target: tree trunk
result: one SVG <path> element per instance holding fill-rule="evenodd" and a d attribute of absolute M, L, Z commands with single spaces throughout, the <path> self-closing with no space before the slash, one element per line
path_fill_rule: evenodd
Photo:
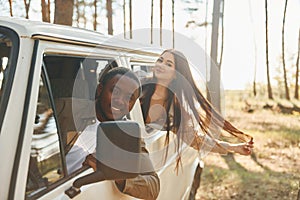
<path fill-rule="evenodd" d="M 220 84 L 220 71 L 219 67 L 217 63 L 218 51 L 218 38 L 219 26 L 220 10 L 220 6 L 221 0 L 214 0 L 213 7 L 212 32 L 211 30 L 211 47 L 210 58 L 211 56 L 210 63 L 210 79 L 208 83 L 208 90 L 207 97 L 208 99 L 217 111 L 221 113 L 221 105 Z"/>
<path fill-rule="evenodd" d="M 162 17 L 163 13 L 162 15 L 163 7 L 163 2 L 164 1 L 160 0 L 160 46 L 162 46 Z"/>
<path fill-rule="evenodd" d="M 217 65 L 218 59 L 218 47 L 219 29 L 220 9 L 221 0 L 214 0 L 213 11 L 212 25 L 211 38 L 210 59 L 210 79 L 208 83 L 208 90 L 207 97 L 208 99 L 217 111 L 221 113 L 221 105 L 220 84 L 220 70 L 218 64 Z"/>
<path fill-rule="evenodd" d="M 295 99 L 299 99 L 299 85 L 298 81 L 299 75 L 299 64 L 300 48 L 300 30 L 299 28 L 298 43 L 298 52 L 296 64 L 296 74 L 295 89 L 295 96 L 294 94 Z"/>
<path fill-rule="evenodd" d="M 205 81 L 208 85 L 208 76 L 209 78 L 208 70 L 209 72 L 208 67 L 208 56 L 205 56 L 205 70 L 206 72 L 205 77 Z M 208 42 L 208 26 L 206 25 L 205 28 L 205 52 L 208 52 L 207 48 Z M 206 0 L 205 7 L 205 24 L 207 24 L 208 18 L 208 4 L 209 0 Z M 206 96 L 209 101 L 211 99 L 209 90 L 206 87 Z"/>
<path fill-rule="evenodd" d="M 153 44 L 153 5 L 154 1 L 153 3 L 154 0 L 151 0 L 151 22 L 150 26 L 151 36 L 150 35 L 151 39 L 150 37 L 150 43 Z"/>
<path fill-rule="evenodd" d="M 129 21 L 130 33 L 130 39 L 132 39 L 132 0 L 129 0 L 129 19 L 130 17 Z"/>
<path fill-rule="evenodd" d="M 220 54 L 220 58 L 218 64 L 220 66 L 218 66 L 221 71 L 222 58 L 223 58 L 224 42 L 224 0 L 221 0 L 222 12 L 221 14 L 220 12 L 220 16 L 222 20 L 221 21 L 221 45 Z"/>
<path fill-rule="evenodd" d="M 47 1 L 47 4 L 46 1 L 47 0 L 41 0 L 42 16 L 42 21 L 45 22 L 50 22 L 50 0 Z"/>
<path fill-rule="evenodd" d="M 51 13 L 50 0 L 48 0 L 47 9 L 47 13 L 49 17 L 49 23 L 51 20 L 50 15 Z"/>
<path fill-rule="evenodd" d="M 253 86 L 253 95 L 255 96 L 257 95 L 256 84 L 256 79 L 257 63 L 257 46 L 256 42 L 255 31 L 253 31 L 253 36 L 254 52 L 254 69 Z M 251 1 L 248 1 L 249 7 L 249 14 L 252 27 L 254 30 L 254 27 L 252 11 Z"/>
<path fill-rule="evenodd" d="M 288 0 L 285 0 L 284 14 L 283 18 L 282 33 L 282 62 L 283 66 L 284 80 L 285 92 L 285 96 L 287 100 L 290 100 L 289 91 L 287 80 L 286 68 L 285 63 L 285 57 L 284 40 L 284 34 L 285 22 L 286 14 L 287 4 Z"/>
<path fill-rule="evenodd" d="M 94 3 L 94 19 L 93 26 L 95 32 L 97 29 L 97 0 L 94 0 L 93 5 Z"/>
<path fill-rule="evenodd" d="M 265 24 L 266 28 L 265 31 L 266 29 L 265 35 L 266 33 L 266 59 L 267 75 L 267 81 L 268 97 L 269 99 L 273 99 L 272 88 L 271 89 L 270 76 L 269 68 L 268 51 L 268 11 L 267 0 L 265 0 L 265 9 L 266 19 Z"/>
<path fill-rule="evenodd" d="M 106 3 L 107 14 L 108 26 L 108 33 L 109 35 L 113 35 L 113 28 L 112 13 L 112 0 L 107 0 Z"/>
<path fill-rule="evenodd" d="M 126 0 L 123 0 L 123 21 L 124 19 L 123 24 L 123 26 L 124 30 L 123 28 L 124 35 L 124 39 L 126 39 Z"/>
<path fill-rule="evenodd" d="M 12 0 L 8 0 L 10 8 L 10 16 L 13 17 L 12 4 Z"/>
<path fill-rule="evenodd" d="M 26 14 L 25 18 L 28 19 L 29 19 L 29 12 L 30 4 L 31 0 L 28 1 L 28 4 L 27 1 L 28 0 L 24 0 L 25 10 Z"/>
<path fill-rule="evenodd" d="M 55 0 L 55 7 L 54 24 L 56 24 L 67 25 L 72 26 L 73 18 L 72 20 L 73 14 L 74 4 L 74 0 Z"/>
<path fill-rule="evenodd" d="M 172 0 L 172 44 L 173 46 L 171 47 L 175 48 L 175 33 L 174 18 L 175 9 L 174 6 L 174 0 Z"/>

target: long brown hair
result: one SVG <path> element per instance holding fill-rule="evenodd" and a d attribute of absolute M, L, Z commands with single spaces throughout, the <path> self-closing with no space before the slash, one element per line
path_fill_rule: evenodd
<path fill-rule="evenodd" d="M 169 85 L 167 97 L 165 102 L 167 115 L 166 124 L 167 136 L 166 143 L 169 143 L 169 132 L 174 131 L 177 135 L 179 139 L 184 137 L 185 131 L 179 131 L 184 127 L 187 120 L 182 120 L 182 115 L 186 113 L 195 118 L 202 131 L 214 139 L 215 137 L 210 133 L 217 133 L 221 134 L 222 130 L 231 134 L 244 142 L 248 142 L 253 138 L 242 131 L 238 129 L 225 119 L 222 116 L 203 95 L 195 83 L 186 57 L 179 51 L 173 49 L 169 49 L 164 51 L 161 55 L 167 52 L 172 54 L 174 57 L 176 74 L 176 78 L 173 79 Z M 156 77 L 154 75 L 151 79 L 146 81 L 143 85 L 143 94 L 141 98 L 142 107 L 144 120 L 146 120 L 148 115 L 152 94 L 154 94 L 156 81 Z M 177 149 L 179 156 L 178 161 L 180 161 L 180 154 L 179 150 L 180 142 L 178 139 Z M 171 119 L 171 107 L 173 107 L 173 119 Z M 198 104 L 201 108 L 201 110 L 195 106 Z"/>

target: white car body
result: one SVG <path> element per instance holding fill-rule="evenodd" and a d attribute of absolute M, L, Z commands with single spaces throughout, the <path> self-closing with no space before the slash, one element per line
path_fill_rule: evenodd
<path fill-rule="evenodd" d="M 47 142 L 51 141 L 50 135 L 42 142 L 36 138 L 44 135 L 33 135 L 34 131 L 37 125 L 33 123 L 37 115 L 38 99 L 41 76 L 44 71 L 43 64 L 49 62 L 43 58 L 53 57 L 64 59 L 64 55 L 69 59 L 80 59 L 86 57 L 92 62 L 97 62 L 102 59 L 107 60 L 114 59 L 119 65 L 127 67 L 141 63 L 146 65 L 152 65 L 161 51 L 148 49 L 142 50 L 146 46 L 125 40 L 104 36 L 96 32 L 70 27 L 7 17 L 0 17 L 0 34 L 10 29 L 7 33 L 12 34 L 14 48 L 9 57 L 10 61 L 7 65 L 11 70 L 7 76 L 8 80 L 0 100 L 1 105 L 0 128 L 0 159 L 3 163 L 0 169 L 0 179 L 2 184 L 0 188 L 0 199 L 70 199 L 64 192 L 72 185 L 73 181 L 79 177 L 92 172 L 92 169 L 83 170 L 79 173 L 69 175 L 65 174 L 56 181 L 29 194 L 26 194 L 26 187 L 29 168 L 30 157 L 39 154 L 38 160 L 46 159 L 52 151 L 61 150 L 60 140 L 55 141 L 54 148 L 43 149 Z M 169 199 L 187 199 L 193 180 L 195 170 L 198 164 L 197 151 L 185 146 L 182 154 L 183 164 L 176 175 L 175 167 L 176 161 L 175 153 L 170 151 L 166 162 L 163 166 L 159 167 L 157 172 L 160 179 L 161 187 L 158 199 L 162 200 Z M 98 183 L 82 186 L 81 193 L 73 199 L 135 199 L 119 192 L 113 181 L 103 181 Z M 163 149 L 165 132 L 159 131 L 144 139 L 150 154 Z M 140 107 L 137 103 L 131 114 L 131 118 L 143 125 L 143 121 Z M 44 147 L 36 152 L 32 149 L 34 145 Z M 55 111 L 52 117 L 57 118 Z M 83 67 L 85 63 L 80 61 Z M 52 121 L 55 125 L 58 121 Z"/>

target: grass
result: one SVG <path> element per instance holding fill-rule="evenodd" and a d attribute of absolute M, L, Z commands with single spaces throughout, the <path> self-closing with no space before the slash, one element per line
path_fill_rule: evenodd
<path fill-rule="evenodd" d="M 290 104 L 284 100 L 277 100 L 271 101 L 259 98 L 253 98 L 239 91 L 231 91 L 226 93 L 226 118 L 236 126 L 254 137 L 255 146 L 253 154 L 250 156 L 232 155 L 222 156 L 215 154 L 211 154 L 204 159 L 205 165 L 201 178 L 201 183 L 196 197 L 201 200 L 222 199 L 220 200 L 235 199 L 243 200 L 258 199 L 268 200 L 279 199 L 296 199 L 300 180 L 300 175 L 298 171 L 300 168 L 300 119 L 298 114 L 289 115 L 280 113 L 278 110 L 268 109 L 263 109 L 264 104 L 274 105 L 278 102 Z M 246 104 L 245 101 L 253 107 L 253 112 L 249 113 L 245 111 Z M 293 99 L 293 103 L 297 104 L 300 102 Z"/>

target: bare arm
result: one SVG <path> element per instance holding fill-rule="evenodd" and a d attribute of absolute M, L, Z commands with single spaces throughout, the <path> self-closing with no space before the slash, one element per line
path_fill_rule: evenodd
<path fill-rule="evenodd" d="M 235 144 L 227 142 L 221 141 L 218 142 L 221 147 L 223 147 L 224 148 L 220 148 L 218 145 L 215 145 L 212 151 L 218 153 L 223 154 L 224 151 L 228 151 L 224 153 L 226 154 L 228 152 L 236 153 L 247 156 L 248 154 L 249 156 L 252 152 L 253 146 L 254 148 L 253 143 L 248 142 L 246 143 L 239 143 Z M 224 150 L 222 151 L 221 149 L 222 149 Z"/>
<path fill-rule="evenodd" d="M 242 143 L 236 143 L 238 144 L 223 141 L 214 139 L 206 135 L 199 135 L 195 137 L 193 141 L 190 145 L 191 146 L 196 150 L 200 150 L 204 147 L 206 150 L 210 150 L 212 152 L 222 154 L 227 154 L 228 152 L 241 154 L 246 156 L 251 154 L 254 147 L 254 145 L 253 141 Z"/>

